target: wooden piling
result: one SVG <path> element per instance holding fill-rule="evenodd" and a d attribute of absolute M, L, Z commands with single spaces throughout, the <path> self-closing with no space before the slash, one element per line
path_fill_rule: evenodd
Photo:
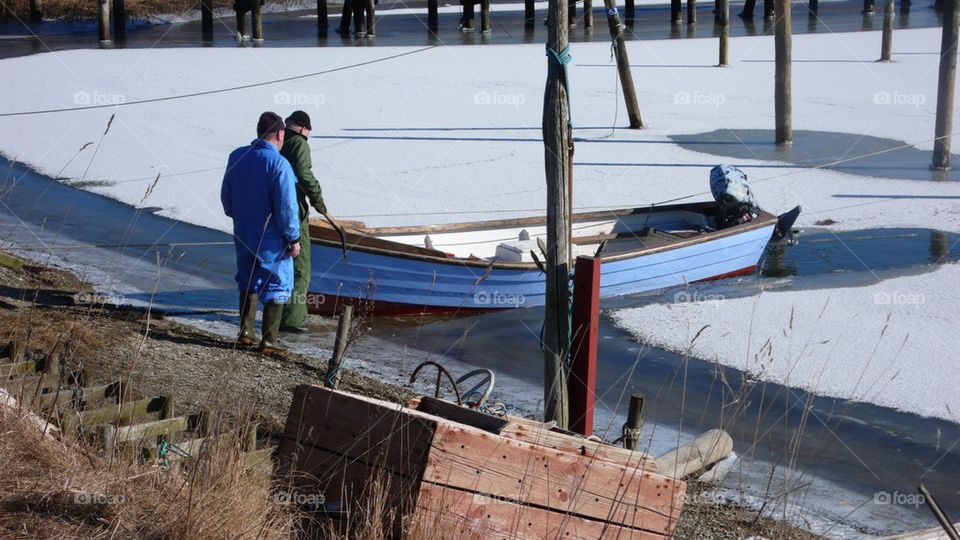
<path fill-rule="evenodd" d="M 112 43 L 111 37 L 110 22 L 110 0 L 98 0 L 98 35 L 101 45 Z"/>
<path fill-rule="evenodd" d="M 571 373 L 568 381 L 570 430 L 588 436 L 593 435 L 593 426 L 597 368 L 597 342 L 599 331 L 599 299 L 601 263 L 599 258 L 581 256 L 576 259 L 574 278 L 573 305 L 573 329 Z"/>
<path fill-rule="evenodd" d="M 944 5 L 937 101 L 934 148 L 932 168 L 936 170 L 950 170 L 952 121 L 954 106 L 954 94 L 956 73 L 958 35 L 958 25 L 960 18 L 959 0 L 945 0 Z"/>
<path fill-rule="evenodd" d="M 342 366 L 343 358 L 348 340 L 352 314 L 352 305 L 344 305 L 340 314 L 337 331 L 335 338 L 334 349 L 333 353 L 328 363 L 328 367 L 325 377 L 325 385 L 330 388 L 337 389 L 341 378 Z"/>
<path fill-rule="evenodd" d="M 524 0 L 524 6 L 525 27 L 531 29 L 535 28 L 536 24 L 535 5 L 534 0 Z"/>
<path fill-rule="evenodd" d="M 474 0 L 462 0 L 463 12 L 461 23 L 461 29 L 467 31 L 474 31 Z"/>
<path fill-rule="evenodd" d="M 624 427 L 624 447 L 629 450 L 636 450 L 643 426 L 643 408 L 645 398 L 643 394 L 632 394 L 628 411 L 627 421 Z"/>
<path fill-rule="evenodd" d="M 577 0 L 568 0 L 567 4 L 568 10 L 568 22 L 569 26 L 576 26 L 576 6 Z"/>
<path fill-rule="evenodd" d="M 814 17 L 818 14 L 818 10 L 819 0 L 809 0 L 808 5 L 809 15 Z"/>
<path fill-rule="evenodd" d="M 593 13 L 592 0 L 583 0 L 583 24 L 585 28 L 593 28 Z"/>
<path fill-rule="evenodd" d="M 722 67 L 729 65 L 729 0 L 719 0 L 719 5 L 718 9 L 720 37 L 719 40 L 719 61 L 718 65 Z"/>
<path fill-rule="evenodd" d="M 253 0 L 252 21 L 252 39 L 255 41 L 263 41 L 262 15 L 262 6 L 260 0 Z"/>
<path fill-rule="evenodd" d="M 867 15 L 871 15 L 875 13 L 876 9 L 875 8 L 875 0 L 863 0 L 863 9 L 862 13 Z"/>
<path fill-rule="evenodd" d="M 366 33 L 367 37 L 376 35 L 376 19 L 375 15 L 376 11 L 375 6 L 375 0 L 366 0 L 365 8 L 366 20 Z"/>
<path fill-rule="evenodd" d="M 763 0 L 764 14 L 764 19 L 768 21 L 774 21 L 775 11 L 774 2 L 777 0 Z"/>
<path fill-rule="evenodd" d="M 892 58 L 893 21 L 894 19 L 894 0 L 886 0 L 885 3 L 883 29 L 882 33 L 881 54 L 880 61 L 889 62 Z"/>
<path fill-rule="evenodd" d="M 242 39 L 243 37 L 248 36 L 246 25 L 246 16 L 245 12 L 237 11 L 236 14 L 236 30 L 238 35 Z"/>
<path fill-rule="evenodd" d="M 628 114 L 630 129 L 638 129 L 643 127 L 642 119 L 641 117 L 624 37 L 624 28 L 620 19 L 615 0 L 604 0 L 609 30 L 613 43 L 617 64 L 618 73 Z"/>
<path fill-rule="evenodd" d="M 438 29 L 438 23 L 439 19 L 438 10 L 438 0 L 428 0 L 427 6 L 428 8 L 428 29 L 434 31 Z"/>
<path fill-rule="evenodd" d="M 486 33 L 490 32 L 490 0 L 480 0 L 481 10 L 481 32 Z"/>
<path fill-rule="evenodd" d="M 30 20 L 34 22 L 38 22 L 42 21 L 43 16 L 42 11 L 42 0 L 30 0 L 29 5 L 30 16 Z"/>
<path fill-rule="evenodd" d="M 686 9 L 687 7 L 687 25 L 693 25 L 697 23 L 696 4 L 696 0 L 687 0 Z"/>
<path fill-rule="evenodd" d="M 326 35 L 328 29 L 329 23 L 328 5 L 327 0 L 317 0 L 318 35 Z"/>
<path fill-rule="evenodd" d="M 779 145 L 792 144 L 792 81 L 791 77 L 792 49 L 791 6 L 790 0 L 778 0 L 775 39 L 775 142 Z"/>
<path fill-rule="evenodd" d="M 565 366 L 569 358 L 570 341 L 569 296 L 569 277 L 571 254 L 571 241 L 570 237 L 573 141 L 570 123 L 569 91 L 564 62 L 568 61 L 568 10 L 561 0 L 549 0 L 548 17 L 548 65 L 542 124 L 544 142 L 545 174 L 547 187 L 545 277 L 545 316 L 543 336 L 544 368 L 544 421 L 556 421 L 558 426 L 565 429 L 569 423 Z"/>
<path fill-rule="evenodd" d="M 625 0 L 625 16 L 628 21 L 632 21 L 635 17 L 635 0 Z"/>
<path fill-rule="evenodd" d="M 201 0 L 201 21 L 202 37 L 205 39 L 210 39 L 213 35 L 213 15 L 212 0 Z"/>
<path fill-rule="evenodd" d="M 353 15 L 352 0 L 344 0 L 341 13 L 341 18 L 339 26 L 341 37 L 348 37 L 350 33 L 350 23 Z"/>
<path fill-rule="evenodd" d="M 748 20 L 753 18 L 756 4 L 756 0 L 746 0 L 743 8 L 740 14 L 740 17 Z"/>

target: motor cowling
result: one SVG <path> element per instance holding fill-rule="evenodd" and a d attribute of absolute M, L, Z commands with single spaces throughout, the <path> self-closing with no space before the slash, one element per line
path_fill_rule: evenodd
<path fill-rule="evenodd" d="M 759 214 L 759 208 L 747 181 L 747 175 L 741 169 L 728 165 L 717 165 L 710 170 L 710 184 L 711 192 L 719 207 L 717 215 L 717 228 L 722 229 L 751 221 Z"/>

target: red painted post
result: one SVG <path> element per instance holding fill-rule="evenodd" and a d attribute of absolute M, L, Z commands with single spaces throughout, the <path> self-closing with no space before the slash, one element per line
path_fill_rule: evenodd
<path fill-rule="evenodd" d="M 572 328 L 573 336 L 571 349 L 573 358 L 568 385 L 570 429 L 586 436 L 593 435 L 593 424 L 596 378 L 597 348 L 599 328 L 599 302 L 601 263 L 599 258 L 581 256 L 577 258 L 575 266 L 573 299 Z"/>

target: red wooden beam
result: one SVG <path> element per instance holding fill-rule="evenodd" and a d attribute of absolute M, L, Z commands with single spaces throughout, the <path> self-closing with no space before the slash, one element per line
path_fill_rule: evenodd
<path fill-rule="evenodd" d="M 599 328 L 599 302 L 601 263 L 599 258 L 581 256 L 576 259 L 574 281 L 572 330 L 573 334 L 571 353 L 572 360 L 571 371 L 568 382 L 570 429 L 586 436 L 593 435 L 593 425 L 596 379 L 597 347 Z"/>

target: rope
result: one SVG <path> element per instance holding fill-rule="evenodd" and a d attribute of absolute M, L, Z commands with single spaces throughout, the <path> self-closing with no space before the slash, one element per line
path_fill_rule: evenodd
<path fill-rule="evenodd" d="M 347 70 L 387 61 L 427 51 L 440 45 L 432 45 L 418 49 L 354 64 L 310 73 L 237 86 L 178 95 L 129 101 L 120 103 L 92 105 L 76 107 L 0 113 L 0 117 L 9 117 L 89 110 L 145 104 L 205 96 L 278 84 Z"/>
<path fill-rule="evenodd" d="M 568 65 L 572 59 L 569 45 L 562 51 L 558 52 L 547 44 L 546 51 L 549 60 L 559 65 L 562 69 L 562 81 L 566 91 L 566 97 L 568 112 L 568 127 L 571 133 L 573 128 L 572 119 L 572 109 L 570 101 L 570 87 L 568 71 Z"/>

